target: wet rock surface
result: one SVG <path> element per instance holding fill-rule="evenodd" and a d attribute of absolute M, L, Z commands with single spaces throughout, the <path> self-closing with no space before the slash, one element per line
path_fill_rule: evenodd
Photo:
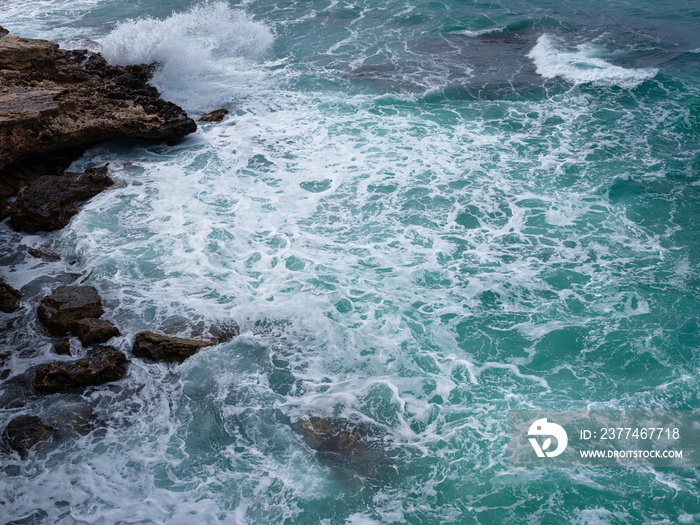
<path fill-rule="evenodd" d="M 216 110 L 206 114 L 200 117 L 199 121 L 204 122 L 218 122 L 222 121 L 229 112 L 226 108 L 223 108 Z"/>
<path fill-rule="evenodd" d="M 134 343 L 132 352 L 134 356 L 151 360 L 156 361 L 176 362 L 181 363 L 196 353 L 201 349 L 212 345 L 212 342 L 161 335 L 150 331 L 145 331 L 137 334 Z"/>
<path fill-rule="evenodd" d="M 181 108 L 160 98 L 158 91 L 147 83 L 154 67 L 144 65 L 117 67 L 109 66 L 99 54 L 91 54 L 84 50 L 70 51 L 61 50 L 57 44 L 43 40 L 33 40 L 6 34 L 0 40 L 0 170 L 27 157 L 44 154 L 67 148 L 91 145 L 99 141 L 120 138 L 133 138 L 159 140 L 177 139 L 196 130 L 196 125 Z"/>
<path fill-rule="evenodd" d="M 38 445 L 45 449 L 50 447 L 56 432 L 53 428 L 44 424 L 39 417 L 33 416 L 20 416 L 10 421 L 3 434 L 3 441 L 9 448 L 18 452 L 22 455 L 26 455 L 28 451 Z"/>
<path fill-rule="evenodd" d="M 64 338 L 54 344 L 52 348 L 54 353 L 58 355 L 66 355 L 71 356 L 71 347 L 69 338 Z"/>
<path fill-rule="evenodd" d="M 79 339 L 84 346 L 104 343 L 113 337 L 118 337 L 120 333 L 116 326 L 109 321 L 92 318 L 85 318 L 77 321 L 71 325 L 71 330 Z"/>
<path fill-rule="evenodd" d="M 62 335 L 72 330 L 77 321 L 88 318 L 99 318 L 103 312 L 100 296 L 95 288 L 91 286 L 60 286 L 42 300 L 38 309 L 38 314 L 40 319 L 53 335 Z"/>
<path fill-rule="evenodd" d="M 53 252 L 48 251 L 44 251 L 32 248 L 28 248 L 28 252 L 32 257 L 44 260 L 50 262 L 55 262 L 61 259 L 59 255 Z"/>
<path fill-rule="evenodd" d="M 0 279 L 0 311 L 7 313 L 11 313 L 15 311 L 19 308 L 21 299 L 21 293 L 10 286 Z"/>
<path fill-rule="evenodd" d="M 39 393 L 51 393 L 76 391 L 91 386 L 96 386 L 122 379 L 126 373 L 128 361 L 123 353 L 111 347 L 105 347 L 93 353 L 84 358 L 72 361 L 58 361 L 37 367 L 35 379 L 35 390 Z"/>
<path fill-rule="evenodd" d="M 16 200 L 11 206 L 8 213 L 11 219 L 11 225 L 17 230 L 33 233 L 40 231 L 51 231 L 63 228 L 78 211 L 75 205 L 76 201 L 88 199 L 96 195 L 113 184 L 106 167 L 91 168 L 82 173 L 65 173 L 61 175 L 46 175 L 20 190 Z"/>

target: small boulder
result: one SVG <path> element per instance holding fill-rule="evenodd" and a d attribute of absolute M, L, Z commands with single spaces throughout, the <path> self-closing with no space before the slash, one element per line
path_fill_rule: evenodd
<path fill-rule="evenodd" d="M 20 416 L 12 420 L 6 428 L 3 436 L 6 444 L 12 449 L 18 452 L 24 457 L 30 449 L 38 445 L 42 445 L 42 448 L 48 448 L 53 440 L 56 432 L 53 428 L 43 424 L 39 417 L 33 416 Z"/>
<path fill-rule="evenodd" d="M 99 318 L 103 312 L 100 296 L 95 288 L 91 286 L 60 286 L 42 300 L 38 309 L 38 314 L 40 319 L 53 335 L 62 335 L 71 330 L 77 321 L 86 318 Z"/>
<path fill-rule="evenodd" d="M 120 332 L 114 324 L 109 321 L 92 318 L 86 318 L 75 321 L 71 326 L 71 330 L 79 339 L 84 346 L 104 343 L 113 337 L 119 336 Z"/>
<path fill-rule="evenodd" d="M 229 112 L 226 108 L 223 108 L 216 110 L 206 114 L 200 117 L 199 121 L 204 122 L 218 122 L 222 121 Z"/>
<path fill-rule="evenodd" d="M 126 356 L 121 352 L 111 347 L 104 347 L 102 352 L 91 354 L 84 358 L 69 362 L 54 362 L 39 366 L 36 370 L 35 383 L 35 390 L 40 393 L 52 393 L 78 390 L 90 386 L 95 386 L 121 379 L 125 376 L 128 362 Z"/>
<path fill-rule="evenodd" d="M 11 313 L 17 310 L 20 307 L 21 293 L 5 283 L 4 281 L 0 280 L 0 311 L 7 313 Z"/>
<path fill-rule="evenodd" d="M 61 175 L 46 175 L 20 190 L 16 200 L 10 207 L 9 212 L 12 227 L 18 230 L 33 233 L 40 231 L 51 231 L 63 228 L 78 211 L 75 205 L 76 201 L 91 198 L 113 184 L 112 180 L 107 174 L 107 166 L 99 168 L 89 168 L 83 173 L 65 173 Z"/>
<path fill-rule="evenodd" d="M 181 363 L 196 353 L 202 348 L 210 346 L 214 343 L 207 341 L 197 340 L 166 336 L 147 331 L 137 333 L 132 351 L 134 356 L 157 361 L 177 362 Z"/>
<path fill-rule="evenodd" d="M 59 355 L 71 355 L 70 347 L 71 347 L 69 338 L 64 338 L 57 342 L 53 346 L 53 352 Z"/>

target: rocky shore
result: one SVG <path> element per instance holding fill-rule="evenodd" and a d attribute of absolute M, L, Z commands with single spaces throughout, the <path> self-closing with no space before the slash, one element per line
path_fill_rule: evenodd
<path fill-rule="evenodd" d="M 115 139 L 132 139 L 162 141 L 174 141 L 196 130 L 196 124 L 179 106 L 161 99 L 157 90 L 148 84 L 154 66 L 144 65 L 112 67 L 99 55 L 82 50 L 62 51 L 56 43 L 17 37 L 0 28 L 0 148 L 0 207 L 5 208 L 6 199 L 16 194 L 20 188 L 44 175 L 57 175 L 89 146 L 101 141 Z"/>
<path fill-rule="evenodd" d="M 78 211 L 76 203 L 93 197 L 113 184 L 106 166 L 90 168 L 83 173 L 68 173 L 63 170 L 89 147 L 101 141 L 119 139 L 173 142 L 196 130 L 196 124 L 180 107 L 161 99 L 157 90 L 148 84 L 154 66 L 144 65 L 120 67 L 109 66 L 101 56 L 87 51 L 64 51 L 52 42 L 16 37 L 0 27 L 0 217 L 17 231 L 31 233 L 62 229 Z M 127 373 L 130 359 L 124 352 L 103 344 L 121 335 L 120 329 L 107 319 L 97 290 L 90 286 L 57 286 L 37 303 L 23 301 L 22 294 L 3 281 L 0 267 L 0 311 L 38 320 L 46 336 L 55 338 L 51 353 L 43 363 L 17 374 L 3 365 L 0 409 L 19 410 L 19 414 L 3 426 L 1 447 L 26 455 L 30 449 L 48 450 L 65 437 L 90 427 L 92 415 L 85 413 L 47 422 L 30 412 L 41 404 L 42 396 L 76 393 L 123 379 Z M 133 354 L 152 360 L 181 362 L 212 342 L 171 337 L 151 332 L 135 335 Z M 16 317 L 0 324 L 0 332 L 27 329 L 28 323 L 17 322 Z M 19 350 L 8 345 L 0 350 L 3 364 Z M 35 250 L 34 257 L 51 260 L 56 256 Z M 2 246 L 6 254 L 16 247 Z"/>
<path fill-rule="evenodd" d="M 88 148 L 101 141 L 120 139 L 174 142 L 198 128 L 181 107 L 161 99 L 157 90 L 148 84 L 154 65 L 110 66 L 100 55 L 83 50 L 65 51 L 52 42 L 16 37 L 0 27 L 0 219 L 18 232 L 33 233 L 63 229 L 78 212 L 78 205 L 113 185 L 107 166 L 89 168 L 83 173 L 69 173 L 64 170 Z M 128 335 L 110 320 L 95 287 L 54 283 L 49 294 L 24 300 L 21 293 L 2 280 L 5 269 L 0 267 L 0 409 L 6 416 L 0 427 L 0 451 L 26 457 L 30 450 L 47 452 L 65 439 L 89 432 L 101 424 L 88 405 L 53 414 L 48 421 L 37 415 L 49 396 L 67 396 L 118 382 L 127 375 L 131 358 L 164 362 L 176 366 L 203 349 L 226 341 L 239 334 L 237 325 L 232 322 L 203 331 L 191 326 L 194 339 L 173 336 L 158 328 Z M 318 453 L 345 456 L 363 456 L 371 443 L 379 439 L 376 430 L 341 419 L 313 417 L 296 422 L 296 429 Z M 50 349 L 17 348 L 8 332 L 37 328 L 42 338 L 51 340 Z M 41 363 L 18 372 L 8 365 L 19 353 Z M 229 112 L 221 108 L 201 117 L 202 122 L 221 122 Z M 28 255 L 48 261 L 57 261 L 58 255 L 31 248 Z M 130 349 L 117 349 L 107 343 L 120 336 L 133 341 Z M 2 246 L 4 254 L 18 247 Z M 24 341 L 31 340 L 32 334 L 25 334 Z"/>

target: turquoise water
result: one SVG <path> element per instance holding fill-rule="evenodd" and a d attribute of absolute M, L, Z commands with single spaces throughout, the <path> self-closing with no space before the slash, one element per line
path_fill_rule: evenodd
<path fill-rule="evenodd" d="M 106 429 L 63 444 L 53 453 L 3 461 L 0 514 L 10 523 L 691 523 L 700 522 L 700 490 L 695 469 L 514 469 L 507 462 L 507 409 L 699 408 L 700 292 L 700 7 L 695 2 L 402 2 L 342 1 L 210 3 L 138 1 L 9 1 L 3 2 L 0 24 L 16 34 L 57 40 L 65 47 L 91 47 L 116 64 L 157 61 L 155 86 L 194 117 L 223 106 L 232 112 L 222 124 L 205 124 L 176 147 L 105 144 L 87 152 L 74 169 L 107 162 L 118 185 L 90 201 L 64 231 L 22 237 L 1 226 L 3 241 L 56 250 L 64 259 L 56 264 L 16 256 L 1 274 L 11 285 L 38 294 L 55 286 L 41 274 L 96 286 L 124 335 L 113 344 L 127 351 L 139 330 L 174 325 L 188 336 L 191 326 L 238 322 L 242 335 L 171 368 L 134 360 L 122 389 L 99 389 L 84 398 L 107 423 Z M 371 456 L 335 462 L 314 452 L 294 423 L 308 416 L 335 416 L 372 424 L 385 434 L 383 447 Z M 14 359 L 16 372 L 51 359 L 49 340 L 31 334 L 37 350 Z M 48 415 L 66 400 L 55 399 L 1 412 L 4 419 L 33 411 Z"/>

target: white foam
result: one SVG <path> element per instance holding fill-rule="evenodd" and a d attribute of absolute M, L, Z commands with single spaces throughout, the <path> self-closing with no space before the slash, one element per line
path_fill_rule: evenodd
<path fill-rule="evenodd" d="M 574 51 L 565 50 L 565 43 L 557 38 L 544 33 L 527 56 L 532 59 L 537 69 L 537 73 L 546 78 L 559 77 L 574 84 L 584 84 L 589 83 L 600 86 L 617 86 L 627 89 L 631 89 L 652 78 L 658 73 L 658 69 L 652 68 L 625 68 L 611 64 L 598 55 L 602 52 L 590 44 L 583 44 L 576 47 Z"/>
<path fill-rule="evenodd" d="M 457 31 L 453 34 L 459 34 L 467 36 L 473 38 L 477 38 L 484 35 L 500 33 L 506 29 L 505 25 L 504 27 L 489 28 L 480 30 L 463 30 Z"/>

